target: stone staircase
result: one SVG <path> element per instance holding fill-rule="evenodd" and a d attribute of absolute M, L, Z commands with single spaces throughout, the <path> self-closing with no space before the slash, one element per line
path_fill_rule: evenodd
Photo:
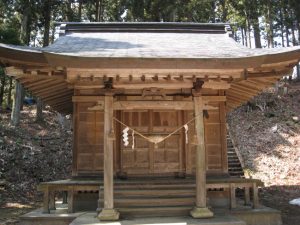
<path fill-rule="evenodd" d="M 232 177 L 244 177 L 243 167 L 242 166 L 242 162 L 238 156 L 238 151 L 234 145 L 234 144 L 231 138 L 230 139 L 230 135 L 227 135 L 227 151 L 228 163 L 228 167 L 229 175 Z"/>

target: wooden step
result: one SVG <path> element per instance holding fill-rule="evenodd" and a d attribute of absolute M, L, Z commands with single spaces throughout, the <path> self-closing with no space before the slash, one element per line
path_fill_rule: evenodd
<path fill-rule="evenodd" d="M 141 190 L 115 190 L 114 193 L 115 198 L 122 198 L 137 197 L 141 197 L 141 198 L 145 197 L 149 198 L 160 197 L 194 197 L 195 195 L 195 188 L 191 189 L 187 189 L 177 190 L 176 189 L 172 190 L 173 189 L 159 190 Z"/>
<path fill-rule="evenodd" d="M 169 198 L 165 198 L 159 197 L 161 198 L 142 198 L 144 199 L 137 198 L 133 198 L 121 199 L 115 198 L 114 200 L 115 208 L 139 207 L 154 207 L 161 206 L 165 207 L 176 206 L 188 206 L 192 207 L 195 203 L 195 197 Z M 100 205 L 101 206 L 103 206 L 103 200 L 99 201 Z"/>
<path fill-rule="evenodd" d="M 118 210 L 122 216 L 126 217 L 130 216 L 137 217 L 155 217 L 174 216 L 185 216 L 189 215 L 190 211 L 192 210 L 192 206 L 179 206 L 173 207 L 167 206 L 169 207 L 156 206 L 158 207 L 150 207 L 142 208 L 144 207 L 122 208 L 118 208 Z"/>
<path fill-rule="evenodd" d="M 139 184 L 125 184 L 121 185 L 117 184 L 113 187 L 115 191 L 120 190 L 129 190 L 127 189 L 134 190 L 154 190 L 152 189 L 159 190 L 176 190 L 185 189 L 183 190 L 190 189 L 194 189 L 196 185 L 194 180 L 193 183 L 187 183 L 183 180 L 182 179 L 181 183 L 175 184 L 153 184 L 149 183 Z"/>

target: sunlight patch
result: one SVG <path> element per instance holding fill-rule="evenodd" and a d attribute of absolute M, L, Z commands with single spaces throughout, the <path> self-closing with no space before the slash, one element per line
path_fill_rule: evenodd
<path fill-rule="evenodd" d="M 298 199 L 294 199 L 288 202 L 290 203 L 288 204 L 300 206 L 300 198 L 296 198 Z"/>
<path fill-rule="evenodd" d="M 18 203 L 6 203 L 4 207 L 7 208 L 33 208 L 29 205 L 26 205 Z"/>

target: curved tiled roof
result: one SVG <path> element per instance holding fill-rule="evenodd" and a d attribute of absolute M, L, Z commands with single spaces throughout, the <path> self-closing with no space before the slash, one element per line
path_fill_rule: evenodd
<path fill-rule="evenodd" d="M 205 71 L 209 79 L 210 74 L 215 74 L 216 68 L 221 74 L 223 70 L 228 74 L 232 71 L 237 71 L 240 76 L 238 80 L 234 80 L 230 88 L 227 92 L 228 100 L 228 109 L 233 109 L 261 91 L 265 87 L 269 86 L 282 76 L 287 74 L 300 59 L 300 47 L 269 49 L 250 49 L 235 42 L 230 36 L 228 30 L 228 25 L 224 24 L 171 23 L 69 23 L 61 25 L 60 36 L 52 45 L 44 48 L 35 48 L 0 44 L 0 62 L 6 66 L 14 66 L 25 70 L 34 68 L 45 76 L 38 79 L 45 79 L 45 83 L 41 81 L 33 80 L 32 75 L 20 80 L 29 90 L 33 87 L 38 96 L 41 92 L 37 90 L 41 87 L 51 89 L 52 84 L 56 93 L 46 96 L 45 101 L 60 109 L 65 109 L 65 103 L 71 104 L 72 89 L 68 88 L 68 84 L 65 79 L 66 71 L 69 68 L 104 69 L 108 71 L 115 69 L 122 71 L 126 69 L 143 70 L 150 70 L 177 71 L 184 74 L 185 71 Z M 60 74 L 60 79 L 56 79 L 55 74 Z M 47 78 L 50 83 L 47 88 Z M 60 102 L 60 98 L 67 100 Z"/>

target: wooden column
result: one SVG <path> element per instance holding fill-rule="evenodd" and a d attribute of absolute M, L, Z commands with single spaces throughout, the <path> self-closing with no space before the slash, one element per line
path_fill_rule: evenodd
<path fill-rule="evenodd" d="M 197 218 L 206 218 L 213 217 L 213 213 L 207 208 L 206 201 L 206 156 L 205 147 L 204 130 L 204 126 L 203 111 L 204 107 L 203 100 L 201 96 L 194 95 L 193 99 L 194 103 L 194 112 L 196 117 L 195 120 L 195 127 L 198 143 L 196 153 L 196 205 L 194 209 L 190 213 L 192 217 Z"/>
<path fill-rule="evenodd" d="M 49 214 L 50 213 L 49 204 L 49 189 L 48 187 L 44 190 L 43 203 L 43 213 Z"/>
<path fill-rule="evenodd" d="M 113 126 L 113 95 L 107 94 L 104 99 L 104 207 L 98 216 L 100 220 L 106 221 L 119 220 L 119 212 L 114 209 L 113 194 L 113 140 L 112 136 Z"/>

